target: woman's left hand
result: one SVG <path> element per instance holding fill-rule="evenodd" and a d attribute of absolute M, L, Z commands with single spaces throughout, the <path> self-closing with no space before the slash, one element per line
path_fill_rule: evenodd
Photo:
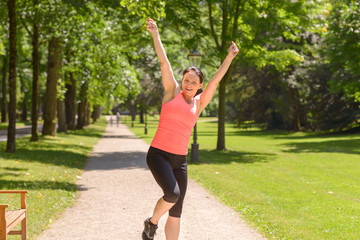
<path fill-rule="evenodd" d="M 239 50 L 235 43 L 232 41 L 232 43 L 228 50 L 228 56 L 233 57 L 231 58 L 236 58 L 234 57 L 238 54 Z"/>
<path fill-rule="evenodd" d="M 148 18 L 147 21 L 147 30 L 151 32 L 151 33 L 155 33 L 158 32 L 158 28 L 156 23 L 155 22 L 155 21 L 150 18 Z"/>

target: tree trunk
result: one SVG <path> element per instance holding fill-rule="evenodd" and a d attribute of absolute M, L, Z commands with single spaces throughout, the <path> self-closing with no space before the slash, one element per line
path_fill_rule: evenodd
<path fill-rule="evenodd" d="M 39 103 L 38 97 L 39 91 L 39 73 L 40 65 L 39 44 L 39 27 L 35 20 L 33 27 L 32 45 L 33 47 L 32 57 L 33 73 L 32 94 L 32 103 L 31 118 L 32 126 L 31 135 L 30 142 L 39 141 L 38 132 L 38 119 L 39 109 L 38 111 Z M 38 0 L 34 0 L 34 5 L 37 6 L 38 4 Z"/>
<path fill-rule="evenodd" d="M 69 83 L 64 84 L 66 89 L 67 89 L 65 95 L 65 104 L 66 120 L 67 126 L 69 130 L 76 130 L 76 81 L 74 78 L 72 73 L 69 73 Z"/>
<path fill-rule="evenodd" d="M 136 117 L 136 116 L 137 110 L 136 112 L 137 108 L 136 110 L 136 104 L 135 103 L 133 104 L 131 103 L 130 113 L 131 115 L 131 120 L 134 121 L 135 121 Z"/>
<path fill-rule="evenodd" d="M 140 124 L 143 124 L 144 122 L 144 109 L 143 111 L 144 107 L 143 105 L 140 105 L 140 110 L 139 114 L 140 120 Z"/>
<path fill-rule="evenodd" d="M 225 143 L 225 117 L 226 97 L 226 85 L 231 76 L 233 68 L 233 64 L 231 64 L 227 72 L 220 83 L 219 90 L 219 96 L 218 117 L 218 133 L 217 146 L 217 150 L 221 151 L 225 151 L 226 150 Z"/>
<path fill-rule="evenodd" d="M 86 108 L 85 121 L 85 126 L 89 126 L 90 124 L 91 115 L 90 104 L 89 102 L 86 103 L 86 107 L 85 110 Z"/>
<path fill-rule="evenodd" d="M 209 12 L 209 19 L 211 34 L 214 39 L 215 43 L 220 54 L 224 53 L 228 47 L 229 39 L 236 41 L 238 29 L 238 21 L 240 14 L 240 4 L 246 1 L 237 1 L 235 7 L 235 14 L 229 14 L 228 10 L 231 4 L 226 0 L 222 1 L 222 22 L 221 45 L 219 42 L 218 37 L 215 31 L 213 19 L 212 14 L 212 1 L 207 1 L 208 5 Z M 226 150 L 225 145 L 225 117 L 226 95 L 226 86 L 227 82 L 231 77 L 233 66 L 233 64 L 231 64 L 226 74 L 220 83 L 219 91 L 218 122 L 218 129 L 217 150 Z M 230 34 L 229 23 L 233 22 L 232 30 Z M 221 62 L 223 62 L 223 58 Z"/>
<path fill-rule="evenodd" d="M 8 56 L 6 52 L 3 57 L 2 76 L 2 100 L 1 98 L 2 103 L 1 116 L 1 123 L 8 122 L 8 110 L 7 91 L 7 84 L 8 78 L 7 80 L 8 62 Z"/>
<path fill-rule="evenodd" d="M 76 129 L 83 129 L 83 128 L 85 124 L 85 104 L 84 102 L 80 102 L 78 105 L 78 115 Z"/>
<path fill-rule="evenodd" d="M 67 132 L 67 127 L 65 113 L 65 102 L 59 99 L 58 100 L 57 104 L 57 108 L 58 126 L 58 132 Z"/>
<path fill-rule="evenodd" d="M 28 95 L 26 91 L 25 90 L 25 86 L 24 79 L 20 71 L 19 75 L 20 81 L 20 86 L 21 92 L 25 93 L 24 94 L 24 97 L 22 102 L 21 105 L 21 111 L 20 120 L 24 122 L 27 120 L 27 114 L 28 116 L 27 109 L 27 105 L 26 103 Z"/>
<path fill-rule="evenodd" d="M 295 89 L 291 88 L 289 90 L 291 94 L 292 99 L 295 106 L 295 111 L 293 117 L 292 125 L 292 129 L 295 131 L 301 131 L 300 116 L 300 112 L 299 108 L 298 97 L 296 92 Z"/>
<path fill-rule="evenodd" d="M 53 38 L 49 41 L 48 60 L 48 64 L 47 66 L 48 70 L 46 87 L 44 113 L 43 111 L 44 125 L 42 131 L 42 135 L 49 135 L 56 136 L 57 99 L 57 85 L 59 76 L 58 72 L 60 67 L 61 59 L 61 47 L 58 38 Z"/>
<path fill-rule="evenodd" d="M 82 128 L 86 125 L 85 124 L 87 101 L 87 89 L 88 85 L 85 81 L 81 86 L 80 91 L 80 102 L 78 106 L 78 117 L 77 122 L 76 129 L 84 129 Z"/>
<path fill-rule="evenodd" d="M 91 116 L 93 119 L 94 124 L 99 118 L 101 114 L 101 106 L 97 105 L 96 106 L 95 105 Z"/>
<path fill-rule="evenodd" d="M 9 120 L 8 131 L 6 151 L 7 152 L 15 153 L 15 145 L 16 123 L 16 67 L 17 61 L 16 57 L 17 53 L 16 44 L 16 1 L 12 0 L 8 0 L 7 6 L 8 4 L 9 28 L 9 41 L 10 45 L 9 52 L 10 50 L 9 73 Z"/>
<path fill-rule="evenodd" d="M 220 82 L 219 91 L 219 97 L 218 116 L 218 131 L 217 146 L 217 150 L 221 151 L 225 150 L 225 100 L 226 88 L 226 84 L 224 80 Z"/>

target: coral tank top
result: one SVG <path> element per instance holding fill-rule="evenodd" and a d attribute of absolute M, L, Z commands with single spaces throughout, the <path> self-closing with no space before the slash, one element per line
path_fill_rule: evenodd
<path fill-rule="evenodd" d="M 181 92 L 175 96 L 176 97 L 164 104 L 162 106 L 158 128 L 153 140 L 151 146 L 167 152 L 179 155 L 187 155 L 188 149 L 189 140 L 191 136 L 191 132 L 196 122 L 197 118 L 197 112 L 199 99 L 193 97 L 193 104 L 188 104 L 184 99 Z"/>

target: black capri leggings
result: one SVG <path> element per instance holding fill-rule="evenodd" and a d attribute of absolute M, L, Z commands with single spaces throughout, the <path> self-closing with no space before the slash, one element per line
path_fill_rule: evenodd
<path fill-rule="evenodd" d="M 185 195 L 187 187 L 187 168 L 186 155 L 180 155 L 169 153 L 165 151 L 152 147 L 150 147 L 147 156 L 147 164 L 155 179 L 159 185 L 162 189 L 164 194 L 163 198 L 166 202 L 175 203 L 175 204 L 169 211 L 169 216 L 181 218 L 183 202 Z"/>

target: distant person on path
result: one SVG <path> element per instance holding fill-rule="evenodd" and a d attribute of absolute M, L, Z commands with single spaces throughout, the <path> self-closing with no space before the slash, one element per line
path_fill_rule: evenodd
<path fill-rule="evenodd" d="M 117 112 L 116 119 L 117 128 L 119 126 L 120 118 L 120 114 L 121 113 Z"/>
<path fill-rule="evenodd" d="M 239 51 L 234 41 L 229 48 L 227 56 L 222 64 L 208 84 L 204 91 L 202 91 L 203 81 L 203 74 L 197 67 L 189 67 L 183 71 L 182 87 L 175 79 L 169 62 L 162 44 L 156 23 L 150 18 L 147 19 L 147 30 L 151 32 L 155 46 L 155 50 L 161 65 L 161 69 L 162 81 L 165 91 L 162 101 L 162 106 L 158 128 L 150 147 L 147 156 L 147 164 L 155 179 L 164 192 L 164 196 L 158 200 L 154 209 L 153 215 L 145 220 L 142 236 L 143 240 L 153 239 L 156 231 L 158 222 L 162 215 L 169 211 L 169 215 L 165 227 L 166 240 L 177 240 L 180 232 L 180 220 L 184 198 L 187 186 L 187 164 L 186 160 L 191 131 L 195 124 L 197 119 L 201 112 L 208 104 L 212 98 L 216 90 L 217 86 L 227 71 L 233 59 Z"/>

